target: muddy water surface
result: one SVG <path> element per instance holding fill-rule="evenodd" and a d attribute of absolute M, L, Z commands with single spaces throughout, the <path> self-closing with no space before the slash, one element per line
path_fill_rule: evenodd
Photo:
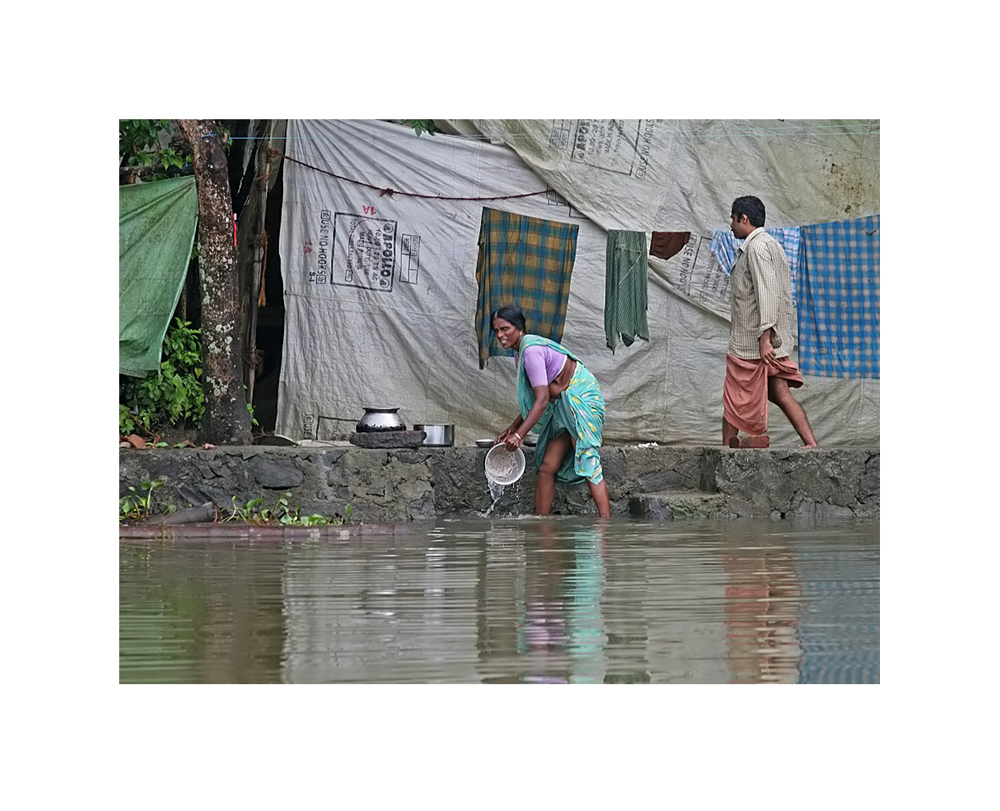
<path fill-rule="evenodd" d="M 199 683 L 257 682 L 660 683 L 879 682 L 879 527 L 877 522 L 699 521 L 643 522 L 624 519 L 532 518 L 410 523 L 408 535 L 314 542 L 260 543 L 207 541 L 120 542 L 120 682 Z"/>

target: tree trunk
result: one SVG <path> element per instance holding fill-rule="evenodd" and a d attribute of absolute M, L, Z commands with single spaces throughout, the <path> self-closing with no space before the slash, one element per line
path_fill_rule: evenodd
<path fill-rule="evenodd" d="M 241 323 L 232 202 L 226 156 L 214 122 L 206 120 L 178 120 L 179 128 L 191 151 L 197 187 L 199 210 L 198 236 L 199 242 L 198 260 L 201 298 L 201 331 L 204 355 L 203 380 L 206 404 L 199 441 L 218 445 L 250 444 L 252 440 L 249 415 L 241 371 Z"/>

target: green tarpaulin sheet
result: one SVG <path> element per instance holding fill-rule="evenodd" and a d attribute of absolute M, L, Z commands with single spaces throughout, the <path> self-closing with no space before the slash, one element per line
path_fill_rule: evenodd
<path fill-rule="evenodd" d="M 119 322 L 120 337 L 119 344 L 120 373 L 140 377 L 159 368 L 162 343 L 182 290 L 195 235 L 197 219 L 197 196 L 194 178 L 184 177 L 120 187 L 119 226 L 120 247 Z"/>

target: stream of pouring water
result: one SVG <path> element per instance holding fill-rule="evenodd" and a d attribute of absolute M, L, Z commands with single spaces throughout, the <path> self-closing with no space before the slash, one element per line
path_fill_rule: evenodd
<path fill-rule="evenodd" d="M 488 475 L 486 476 L 488 488 L 492 501 L 490 506 L 481 517 L 489 517 L 492 513 L 498 502 L 509 488 L 513 489 L 515 494 L 520 485 L 520 479 L 509 485 L 502 484 L 492 479 Z"/>
<path fill-rule="evenodd" d="M 484 517 L 490 516 L 497 503 L 504 493 L 507 486 L 500 484 L 487 476 L 487 482 L 490 494 L 492 499 L 492 503 L 485 513 Z"/>

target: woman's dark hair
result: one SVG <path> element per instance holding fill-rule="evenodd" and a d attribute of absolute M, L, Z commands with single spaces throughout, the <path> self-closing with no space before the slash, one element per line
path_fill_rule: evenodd
<path fill-rule="evenodd" d="M 762 227 L 765 222 L 765 209 L 764 205 L 760 199 L 754 196 L 744 196 L 736 199 L 733 203 L 731 213 L 739 217 L 745 214 L 752 225 L 756 227 Z"/>
<path fill-rule="evenodd" d="M 509 305 L 504 305 L 495 310 L 491 316 L 490 323 L 492 324 L 494 319 L 501 318 L 520 330 L 526 332 L 526 320 L 521 310 L 515 306 Z"/>

